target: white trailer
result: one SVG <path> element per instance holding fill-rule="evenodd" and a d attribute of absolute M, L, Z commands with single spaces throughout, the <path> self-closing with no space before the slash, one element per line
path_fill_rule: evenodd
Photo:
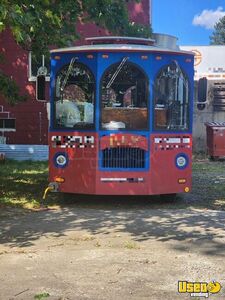
<path fill-rule="evenodd" d="M 206 122 L 225 122 L 225 46 L 217 46 L 211 45 L 209 46 L 181 46 L 181 50 L 192 51 L 195 53 L 195 92 L 193 134 L 193 146 L 195 152 L 206 152 L 206 130 L 204 124 Z"/>

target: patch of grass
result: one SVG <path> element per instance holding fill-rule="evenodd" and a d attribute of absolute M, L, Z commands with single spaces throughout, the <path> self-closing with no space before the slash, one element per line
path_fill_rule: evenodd
<path fill-rule="evenodd" d="M 192 177 L 193 185 L 193 189 L 191 194 L 187 197 L 188 201 L 191 201 L 193 206 L 202 207 L 210 209 L 218 209 L 225 210 L 225 161 L 220 161 L 214 162 L 207 160 L 200 161 L 194 162 L 193 167 L 193 179 Z"/>
<path fill-rule="evenodd" d="M 34 209 L 39 208 L 42 202 L 42 197 L 45 189 L 48 185 L 48 161 L 44 162 L 24 161 L 21 162 L 12 160 L 6 160 L 6 162 L 0 165 L 0 206 L 8 206 L 21 208 L 28 209 Z M 50 193 L 47 197 L 47 204 L 52 207 L 57 207 L 67 200 L 67 196 L 65 194 L 57 193 Z"/>
<path fill-rule="evenodd" d="M 192 192 L 187 194 L 178 195 L 175 201 L 162 200 L 157 196 L 151 201 L 148 196 L 142 198 L 142 205 L 145 204 L 150 208 L 178 209 L 185 208 L 201 208 L 225 210 L 225 161 L 219 161 L 213 162 L 206 159 L 196 159 L 193 164 L 193 185 Z M 30 161 L 20 162 L 7 160 L 5 163 L 0 165 L 0 206 L 10 206 L 30 209 L 39 208 L 44 190 L 48 185 L 48 162 L 34 162 Z M 108 204 L 111 207 L 105 200 L 105 196 L 86 196 L 81 199 L 81 196 L 71 194 L 55 193 L 50 193 L 47 197 L 46 201 L 49 206 L 60 206 L 74 204 L 89 208 L 92 207 L 96 209 L 96 207 L 104 209 Z M 116 204 L 115 209 L 121 206 L 126 207 L 135 207 L 139 205 L 133 197 L 125 196 L 127 204 L 123 204 L 123 199 L 111 201 Z M 107 197 L 110 201 L 114 197 Z"/>
<path fill-rule="evenodd" d="M 45 293 L 36 294 L 34 297 L 35 300 L 43 300 L 49 297 L 50 296 L 49 293 L 43 292 Z"/>
<path fill-rule="evenodd" d="M 137 245 L 138 244 L 133 241 L 126 241 L 124 245 L 125 248 L 130 249 L 139 249 L 141 248 Z"/>
<path fill-rule="evenodd" d="M 47 162 L 37 162 L 25 161 L 21 162 L 8 160 L 0 166 L 0 205 L 14 206 L 18 207 L 31 208 L 39 207 L 42 195 L 44 188 L 48 185 L 47 179 L 48 167 Z"/>

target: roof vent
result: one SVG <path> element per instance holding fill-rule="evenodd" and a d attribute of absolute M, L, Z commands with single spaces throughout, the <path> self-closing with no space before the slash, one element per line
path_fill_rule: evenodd
<path fill-rule="evenodd" d="M 92 37 L 86 38 L 86 41 L 90 42 L 92 45 L 107 44 L 130 44 L 135 45 L 133 44 L 142 45 L 146 45 L 153 46 L 155 41 L 153 39 L 139 38 L 132 37 L 116 36 L 104 36 L 102 37 Z"/>
<path fill-rule="evenodd" d="M 153 36 L 153 37 L 155 40 L 155 46 L 162 48 L 173 49 L 173 50 L 177 50 L 180 48 L 177 45 L 177 37 L 171 35 L 158 33 L 154 33 Z"/>

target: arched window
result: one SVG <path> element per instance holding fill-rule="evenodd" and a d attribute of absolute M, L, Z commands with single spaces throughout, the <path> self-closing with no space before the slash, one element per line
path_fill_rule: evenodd
<path fill-rule="evenodd" d="M 148 128 L 148 78 L 144 72 L 137 66 L 127 61 L 127 56 L 121 62 L 110 66 L 105 72 L 101 81 L 101 129 L 114 130 L 120 129 L 129 130 L 144 130 Z"/>
<path fill-rule="evenodd" d="M 61 68 L 56 77 L 55 98 L 55 127 L 58 128 L 94 128 L 94 101 L 95 80 L 93 75 L 87 66 L 84 65 L 71 60 L 70 65 L 66 65 Z"/>
<path fill-rule="evenodd" d="M 189 127 L 189 83 L 188 79 L 186 75 L 181 69 L 179 65 L 175 60 L 172 63 L 162 68 L 158 74 L 155 81 L 154 88 L 154 128 L 157 130 L 167 130 L 172 131 L 187 130 Z"/>

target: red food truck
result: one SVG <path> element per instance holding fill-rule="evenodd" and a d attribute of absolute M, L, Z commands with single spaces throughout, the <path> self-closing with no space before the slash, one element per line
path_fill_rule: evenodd
<path fill-rule="evenodd" d="M 193 101 L 193 63 L 194 57 L 193 53 L 180 50 L 174 43 L 174 37 L 164 36 L 164 43 L 161 42 L 163 36 L 158 36 L 155 40 L 134 38 L 114 37 L 89 38 L 90 45 L 51 50 L 51 63 L 50 100 L 51 112 L 49 134 L 49 189 L 60 192 L 90 194 L 119 195 L 175 195 L 176 193 L 189 192 L 191 188 L 192 158 L 192 123 Z M 41 92 L 41 84 L 37 90 Z"/>

